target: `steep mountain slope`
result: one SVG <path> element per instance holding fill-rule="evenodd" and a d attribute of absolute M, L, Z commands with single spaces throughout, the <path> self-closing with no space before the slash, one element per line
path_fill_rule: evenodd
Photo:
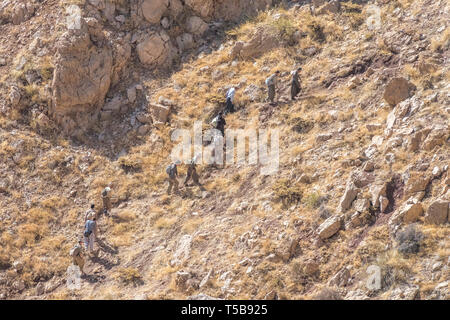
<path fill-rule="evenodd" d="M 314 7 L 301 3 L 265 10 L 237 25 L 227 21 L 222 1 L 209 12 L 196 12 L 195 1 L 185 1 L 185 18 L 173 18 L 170 3 L 160 17 L 147 16 L 130 4 L 118 1 L 108 20 L 108 6 L 79 3 L 87 23 L 82 29 L 65 32 L 65 4 L 43 0 L 28 20 L 7 18 L 2 26 L 0 58 L 6 58 L 2 71 L 0 131 L 0 245 L 0 297 L 24 299 L 125 299 L 184 298 L 201 294 L 228 299 L 323 299 L 340 297 L 347 299 L 448 299 L 449 261 L 449 113 L 449 7 L 446 1 L 404 1 L 378 1 L 376 9 L 362 4 L 313 1 Z M 193 187 L 182 188 L 180 196 L 167 196 L 165 167 L 169 164 L 173 129 L 192 129 L 195 120 L 202 120 L 206 130 L 229 86 L 236 86 L 238 111 L 226 117 L 227 128 L 280 130 L 279 171 L 273 175 L 260 175 L 261 165 L 198 166 L 205 192 Z M 101 207 L 100 191 L 107 185 L 112 188 L 113 215 L 100 217 L 101 238 L 99 256 L 88 260 L 80 290 L 69 290 L 66 285 L 70 248 L 82 232 L 84 212 L 92 201 Z M 162 70 L 144 61 L 154 54 L 139 54 L 139 45 L 162 31 L 164 16 L 169 20 L 167 49 Z M 88 80 L 69 76 L 87 63 L 93 80 L 106 73 L 111 83 L 105 86 L 103 80 L 82 92 L 93 92 L 78 103 L 75 94 L 67 93 L 60 104 L 57 91 Z M 264 79 L 276 70 L 281 70 L 279 105 L 266 104 Z M 289 100 L 289 71 L 301 65 L 302 96 L 295 102 Z M 192 13 L 208 23 L 204 35 L 195 35 L 188 50 L 182 40 L 197 29 L 188 23 Z M 375 289 L 367 285 L 374 266 L 381 269 L 381 287 Z M 90 68 L 97 54 L 111 65 Z M 368 25 L 367 18 L 380 13 L 380 24 Z M 35 27 L 40 33 L 38 45 L 32 42 Z M 168 118 L 155 110 L 170 110 Z M 186 23 L 186 30 L 175 31 L 176 27 Z M 182 165 L 180 175 L 184 178 L 186 170 Z M 63 86 L 54 79 L 64 79 Z"/>

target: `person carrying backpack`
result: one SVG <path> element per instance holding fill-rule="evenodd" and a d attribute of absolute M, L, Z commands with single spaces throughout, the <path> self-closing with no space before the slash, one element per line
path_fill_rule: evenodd
<path fill-rule="evenodd" d="M 82 274 L 83 275 L 85 275 L 83 268 L 84 268 L 85 261 L 83 255 L 83 248 L 82 244 L 83 242 L 81 238 L 80 238 L 77 244 L 71 249 L 69 253 L 73 260 L 73 264 L 79 267 Z"/>
<path fill-rule="evenodd" d="M 176 161 L 178 162 L 173 163 L 166 168 L 166 173 L 168 174 L 169 184 L 167 191 L 167 194 L 170 195 L 171 193 L 172 187 L 174 187 L 175 191 L 175 193 L 178 193 L 179 191 L 178 187 L 179 185 L 177 178 L 178 177 L 177 166 L 177 164 L 180 162 Z"/>
<path fill-rule="evenodd" d="M 91 220 L 87 220 L 85 224 L 84 236 L 84 240 L 86 248 L 86 249 L 89 253 L 93 253 L 94 251 L 94 242 L 98 234 L 97 223 L 96 224 L 96 219 L 95 217 Z"/>
<path fill-rule="evenodd" d="M 299 71 L 303 70 L 302 69 L 300 66 L 299 68 L 291 72 L 292 77 L 291 86 L 291 100 L 295 100 L 296 96 L 300 93 L 301 89 L 299 78 Z"/>
<path fill-rule="evenodd" d="M 236 90 L 234 87 L 233 87 L 229 89 L 226 96 L 226 105 L 224 113 L 226 116 L 226 114 L 235 112 L 235 107 L 233 103 Z"/>
<path fill-rule="evenodd" d="M 215 124 L 215 128 L 221 132 L 222 136 L 224 136 L 224 133 L 226 122 L 223 116 L 223 112 L 221 110 L 218 115 L 213 122 Z"/>
<path fill-rule="evenodd" d="M 186 178 L 184 184 L 186 187 L 191 177 L 194 183 L 195 184 L 201 188 L 202 187 L 199 181 L 199 176 L 196 170 L 196 168 L 195 159 L 192 159 L 188 166 Z"/>
<path fill-rule="evenodd" d="M 91 204 L 90 209 L 86 211 L 84 219 L 85 224 L 86 222 L 87 221 L 97 217 L 97 213 L 95 211 L 95 205 L 93 204 Z"/>
<path fill-rule="evenodd" d="M 109 193 L 111 189 L 109 187 L 105 187 L 102 192 L 103 210 L 104 213 L 109 214 L 111 210 L 111 202 L 110 198 Z"/>
<path fill-rule="evenodd" d="M 276 90 L 277 82 L 277 78 L 280 73 L 281 72 L 277 70 L 277 71 L 265 80 L 265 82 L 268 88 L 268 99 L 272 105 L 273 103 L 274 105 Z"/>

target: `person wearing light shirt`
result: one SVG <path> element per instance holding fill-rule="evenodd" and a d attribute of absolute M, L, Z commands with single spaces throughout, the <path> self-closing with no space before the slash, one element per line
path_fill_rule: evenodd
<path fill-rule="evenodd" d="M 280 73 L 280 71 L 277 71 L 269 77 L 267 78 L 265 82 L 268 88 L 268 100 L 269 100 L 271 104 L 274 104 L 275 103 L 275 99 L 277 82 L 277 78 Z"/>
<path fill-rule="evenodd" d="M 226 114 L 235 112 L 235 108 L 233 103 L 235 94 L 236 91 L 234 87 L 233 87 L 229 89 L 226 96 L 226 107 L 224 112 L 225 116 Z"/>

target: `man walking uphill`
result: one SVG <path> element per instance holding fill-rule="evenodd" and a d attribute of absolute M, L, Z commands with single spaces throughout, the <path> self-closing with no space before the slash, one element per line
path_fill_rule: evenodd
<path fill-rule="evenodd" d="M 91 204 L 90 209 L 87 211 L 86 211 L 84 219 L 85 222 L 89 220 L 93 220 L 92 219 L 97 217 L 97 214 L 95 210 L 95 205 L 93 204 Z"/>
<path fill-rule="evenodd" d="M 82 239 L 80 239 L 76 245 L 70 250 L 70 256 L 71 256 L 73 260 L 73 264 L 79 267 L 82 274 L 83 275 L 85 274 L 83 269 L 84 267 L 85 262 L 83 256 L 83 250 L 82 243 Z"/>
<path fill-rule="evenodd" d="M 291 100 L 295 100 L 295 99 L 299 93 L 300 93 L 301 89 L 299 78 L 299 73 L 302 69 L 303 68 L 299 68 L 291 72 L 292 77 L 291 86 Z"/>
<path fill-rule="evenodd" d="M 228 90 L 226 98 L 226 107 L 224 112 L 225 116 L 226 114 L 235 112 L 235 108 L 233 103 L 235 94 L 236 91 L 234 87 L 233 87 Z"/>
<path fill-rule="evenodd" d="M 277 78 L 280 72 L 281 71 L 277 71 L 269 77 L 267 78 L 265 82 L 268 88 L 268 98 L 271 104 L 274 104 L 275 102 L 275 98 L 277 82 Z"/>
<path fill-rule="evenodd" d="M 201 184 L 199 182 L 199 176 L 196 170 L 196 166 L 195 161 L 193 158 L 188 166 L 186 178 L 184 184 L 184 185 L 188 185 L 187 184 L 191 178 L 193 178 L 192 179 L 194 183 L 195 184 L 201 188 L 202 188 Z"/>
<path fill-rule="evenodd" d="M 94 253 L 94 242 L 98 234 L 98 231 L 96 222 L 96 218 L 95 217 L 91 220 L 87 220 L 85 224 L 84 239 L 86 250 L 90 253 Z"/>
<path fill-rule="evenodd" d="M 166 172 L 168 175 L 169 181 L 169 185 L 167 190 L 167 194 L 170 195 L 171 193 L 172 188 L 173 186 L 175 190 L 175 194 L 179 192 L 178 186 L 179 184 L 177 178 L 178 177 L 177 164 L 179 163 L 178 161 L 170 165 L 166 168 Z"/>
<path fill-rule="evenodd" d="M 110 194 L 111 189 L 109 187 L 105 187 L 107 188 L 104 188 L 101 195 L 102 195 L 103 208 L 103 212 L 109 214 L 111 210 L 111 202 L 109 192 Z"/>
<path fill-rule="evenodd" d="M 223 112 L 221 110 L 218 115 L 212 122 L 213 126 L 214 124 L 215 129 L 219 130 L 221 133 L 223 137 L 224 135 L 224 133 L 226 122 L 223 116 Z"/>

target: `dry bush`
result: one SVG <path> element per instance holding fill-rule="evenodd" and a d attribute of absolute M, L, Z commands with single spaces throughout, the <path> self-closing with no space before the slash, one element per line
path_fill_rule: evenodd
<path fill-rule="evenodd" d="M 285 207 L 290 205 L 299 203 L 302 197 L 302 193 L 298 185 L 291 185 L 291 181 L 287 179 L 280 179 L 273 185 L 272 189 L 277 199 L 281 201 Z"/>
<path fill-rule="evenodd" d="M 133 221 L 136 217 L 136 214 L 130 210 L 123 210 L 117 214 L 117 217 L 120 222 L 129 222 Z"/>
<path fill-rule="evenodd" d="M 175 217 L 162 217 L 158 219 L 157 219 L 153 226 L 156 227 L 158 229 L 167 229 L 171 227 L 177 222 L 177 218 Z"/>
<path fill-rule="evenodd" d="M 26 245 L 30 247 L 34 245 L 38 241 L 44 237 L 48 232 L 48 227 L 44 225 L 38 225 L 34 223 L 27 223 L 19 226 L 18 229 L 18 238 L 16 239 L 16 243 L 18 247 L 22 247 Z"/>
<path fill-rule="evenodd" d="M 401 231 L 396 235 L 396 240 L 398 243 L 397 250 L 401 253 L 405 254 L 414 253 L 418 253 L 420 249 L 421 243 L 424 238 L 423 234 L 417 228 L 413 223 Z"/>
<path fill-rule="evenodd" d="M 315 191 L 309 194 L 304 198 L 304 202 L 308 208 L 309 207 L 311 209 L 316 209 L 320 207 L 321 205 L 322 204 L 327 201 L 327 197 L 321 196 L 321 194 L 317 191 Z"/>
<path fill-rule="evenodd" d="M 137 285 L 142 283 L 142 277 L 140 273 L 136 268 L 130 268 L 121 268 L 116 272 L 115 277 L 115 278 L 123 283 L 128 285 L 129 284 Z"/>

